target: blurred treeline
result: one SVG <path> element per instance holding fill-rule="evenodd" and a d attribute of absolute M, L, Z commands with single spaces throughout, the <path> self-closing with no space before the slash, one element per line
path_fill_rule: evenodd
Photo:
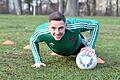
<path fill-rule="evenodd" d="M 63 13 L 68 16 L 120 16 L 120 0 L 0 0 L 0 14 L 12 14 L 21 15 L 32 14 L 33 12 L 33 5 L 35 5 L 35 11 L 36 15 L 46 15 L 54 11 L 61 11 L 59 12 Z"/>

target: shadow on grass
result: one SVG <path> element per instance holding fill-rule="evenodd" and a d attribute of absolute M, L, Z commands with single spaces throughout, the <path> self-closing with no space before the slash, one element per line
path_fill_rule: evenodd
<path fill-rule="evenodd" d="M 75 62 L 76 57 L 72 56 L 67 56 L 69 57 L 64 56 L 58 57 L 57 58 L 50 62 L 46 61 L 48 62 L 44 62 L 49 65 L 49 64 L 60 63 L 62 64 L 60 65 L 64 65 L 67 64 L 71 62 Z"/>

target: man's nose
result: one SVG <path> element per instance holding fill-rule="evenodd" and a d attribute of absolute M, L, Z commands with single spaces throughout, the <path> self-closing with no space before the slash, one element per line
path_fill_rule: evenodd
<path fill-rule="evenodd" d="M 58 29 L 56 29 L 55 32 L 57 34 L 59 34 L 60 33 Z"/>

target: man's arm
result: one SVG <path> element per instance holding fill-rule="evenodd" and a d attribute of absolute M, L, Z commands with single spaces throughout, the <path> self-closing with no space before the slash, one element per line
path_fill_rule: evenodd
<path fill-rule="evenodd" d="M 40 50 L 39 46 L 39 42 L 43 42 L 42 36 L 44 36 L 42 35 L 48 33 L 48 30 L 43 28 L 43 27 L 48 25 L 44 24 L 38 27 L 37 28 L 33 35 L 30 37 L 30 43 L 32 51 L 32 53 L 34 60 L 35 64 L 32 66 L 34 67 L 38 66 L 39 68 L 42 64 L 44 67 L 44 64 L 42 63 L 42 59 L 40 55 L 40 51 L 38 50 Z M 40 29 L 39 30 L 39 28 L 40 28 Z"/>
<path fill-rule="evenodd" d="M 93 20 L 86 20 L 86 23 L 85 20 L 82 24 L 81 22 L 80 25 L 82 28 L 80 31 L 80 32 L 89 31 L 90 31 L 90 35 L 89 39 L 87 43 L 89 47 L 94 48 L 95 48 L 96 41 L 98 36 L 99 30 L 99 23 L 97 21 Z"/>
<path fill-rule="evenodd" d="M 33 57 L 35 63 L 41 63 L 42 61 L 41 57 L 40 57 L 39 44 L 38 44 L 40 40 L 39 39 L 39 35 L 40 37 L 39 33 L 40 35 L 39 31 L 37 31 L 31 36 L 30 41 L 30 43 Z"/>
<path fill-rule="evenodd" d="M 77 29 L 78 32 L 81 32 L 90 31 L 90 37 L 87 43 L 89 47 L 94 48 L 95 48 L 95 44 L 98 36 L 99 30 L 99 22 L 98 22 L 94 20 L 82 19 L 71 18 L 67 20 L 70 20 L 67 22 L 70 22 L 70 24 L 68 24 L 69 28 L 72 29 Z"/>
<path fill-rule="evenodd" d="M 98 36 L 99 30 L 99 23 L 92 23 L 88 25 L 87 28 L 89 28 L 90 30 L 90 37 L 88 41 L 88 46 L 92 47 L 90 48 L 95 48 L 96 41 Z M 91 28 L 92 29 L 90 29 L 90 28 Z"/>

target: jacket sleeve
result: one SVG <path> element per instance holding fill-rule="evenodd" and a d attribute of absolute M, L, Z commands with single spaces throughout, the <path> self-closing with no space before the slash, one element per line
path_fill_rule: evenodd
<path fill-rule="evenodd" d="M 42 59 L 40 55 L 39 46 L 40 38 L 39 40 L 40 34 L 39 36 L 39 31 L 36 31 L 30 38 L 30 44 L 32 52 L 33 58 L 35 63 L 41 63 L 42 61 Z"/>
<path fill-rule="evenodd" d="M 89 47 L 94 48 L 95 48 L 96 41 L 98 36 L 99 30 L 99 22 L 94 20 L 82 19 L 72 18 L 71 20 L 70 18 L 71 24 L 68 25 L 71 26 L 71 30 L 73 28 L 76 28 L 79 33 L 87 31 L 89 31 L 90 36 L 87 43 Z M 74 27 L 72 27 L 72 26 L 73 26 Z"/>
<path fill-rule="evenodd" d="M 88 42 L 88 46 L 92 47 L 90 48 L 95 48 L 96 41 L 98 37 L 99 29 L 99 23 L 98 22 L 92 23 L 89 24 L 85 27 L 83 28 L 87 30 L 87 28 L 90 32 L 90 36 Z"/>
<path fill-rule="evenodd" d="M 43 24 L 43 25 L 41 25 L 37 27 L 35 32 L 34 33 L 30 38 L 30 42 L 29 40 L 31 48 L 33 57 L 35 63 L 41 63 L 42 62 L 42 58 L 41 58 L 39 45 L 40 43 L 38 42 L 43 42 L 43 37 L 42 39 L 43 34 L 44 34 L 48 31 L 45 29 L 44 28 L 45 25 L 46 28 L 47 24 Z"/>

